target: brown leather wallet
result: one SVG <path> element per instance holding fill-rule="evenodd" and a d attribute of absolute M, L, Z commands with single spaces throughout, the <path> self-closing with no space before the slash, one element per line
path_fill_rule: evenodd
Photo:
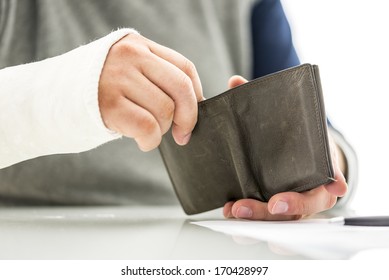
<path fill-rule="evenodd" d="M 276 193 L 290 191 L 302 192 L 333 181 L 334 174 L 329 147 L 325 112 L 318 69 L 315 65 L 305 64 L 265 76 L 254 80 L 199 103 L 198 121 L 188 144 L 182 147 L 175 143 L 170 133 L 166 133 L 160 146 L 160 151 L 176 193 L 186 214 L 194 214 L 214 209 L 223 206 L 226 202 L 244 198 L 252 198 L 267 202 Z"/>

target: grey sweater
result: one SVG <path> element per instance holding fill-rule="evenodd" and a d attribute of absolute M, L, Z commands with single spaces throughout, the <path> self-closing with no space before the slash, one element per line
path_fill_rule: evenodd
<path fill-rule="evenodd" d="M 210 97 L 226 90 L 228 78 L 235 73 L 249 77 L 251 68 L 250 11 L 254 0 L 133 0 L 129 1 L 123 0 L 104 1 L 100 0 L 0 0 L 0 68 L 36 61 L 58 55 L 103 36 L 119 27 L 133 27 L 144 36 L 178 51 L 195 63 L 201 79 L 205 96 Z M 160 205 L 177 203 L 172 187 L 160 157 L 158 150 L 146 153 L 140 152 L 132 139 L 122 139 L 111 142 L 93 150 L 79 154 L 57 155 L 41 157 L 17 164 L 0 170 L 0 203 L 5 204 L 23 203 L 32 204 L 145 204 Z"/>

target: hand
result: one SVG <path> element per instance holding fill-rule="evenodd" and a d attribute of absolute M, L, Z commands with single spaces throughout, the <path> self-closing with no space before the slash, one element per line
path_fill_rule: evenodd
<path fill-rule="evenodd" d="M 341 167 L 344 161 L 340 150 L 329 134 L 330 146 L 335 174 L 335 182 L 327 185 L 323 185 L 311 190 L 302 193 L 290 192 L 279 193 L 270 198 L 268 203 L 261 202 L 253 199 L 243 199 L 233 202 L 226 203 L 222 212 L 226 218 L 241 218 L 253 220 L 293 220 L 298 219 L 304 216 L 314 214 L 331 208 L 335 205 L 337 198 L 346 194 L 347 190 L 347 184 L 342 172 Z M 248 81 L 239 76 L 233 76 L 229 82 L 229 87 L 234 87 Z"/>
<path fill-rule="evenodd" d="M 137 34 L 130 34 L 123 38 L 112 46 L 108 54 L 100 77 L 98 93 L 98 98 L 101 115 L 106 127 L 111 130 L 135 139 L 141 151 L 148 151 L 157 147 L 160 143 L 163 135 L 172 127 L 172 133 L 176 142 L 181 145 L 185 145 L 189 140 L 197 119 L 197 102 L 203 100 L 202 88 L 198 74 L 193 63 L 180 54 L 166 47 L 160 45 Z"/>

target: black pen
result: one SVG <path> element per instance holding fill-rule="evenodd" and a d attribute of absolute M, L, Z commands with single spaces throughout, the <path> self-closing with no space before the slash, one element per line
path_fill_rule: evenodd
<path fill-rule="evenodd" d="M 388 226 L 389 228 L 389 216 L 359 216 L 357 217 L 337 217 L 329 219 L 330 224 L 331 223 L 340 223 L 346 226 L 362 226 L 377 227 Z"/>
<path fill-rule="evenodd" d="M 344 225 L 355 226 L 389 226 L 389 216 L 361 216 L 359 217 L 352 217 L 344 218 Z"/>

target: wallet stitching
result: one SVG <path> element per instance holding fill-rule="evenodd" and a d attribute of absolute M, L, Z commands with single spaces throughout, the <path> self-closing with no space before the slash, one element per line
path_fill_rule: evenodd
<path fill-rule="evenodd" d="M 321 150 L 323 151 L 322 133 L 321 134 L 320 123 L 320 117 L 318 113 L 319 107 L 318 109 L 317 95 L 317 91 L 315 86 L 314 86 L 312 73 L 310 70 L 308 74 L 309 76 L 309 84 L 310 88 L 313 93 L 313 97 L 312 99 L 314 104 L 315 112 L 315 118 L 316 126 L 317 130 L 315 132 L 318 134 L 316 135 L 319 139 L 319 145 Z M 324 165 L 324 158 L 322 152 L 321 154 L 321 166 L 323 169 Z"/>
<path fill-rule="evenodd" d="M 319 133 L 323 137 L 319 137 L 321 142 L 322 154 L 322 159 L 323 171 L 327 174 L 330 181 L 333 181 L 333 173 L 331 165 L 329 163 L 331 160 L 330 150 L 328 142 L 328 132 L 326 133 L 325 125 L 326 120 L 325 111 L 320 107 L 324 107 L 324 101 L 320 98 L 319 94 L 321 90 L 320 85 L 316 79 L 315 70 L 312 66 L 310 73 L 312 79 L 311 83 L 314 88 L 315 95 L 314 96 L 317 103 L 316 114 L 317 115 L 316 119 Z"/>
<path fill-rule="evenodd" d="M 314 92 L 313 97 L 315 108 L 315 112 L 317 128 L 317 131 L 320 143 L 320 147 L 322 151 L 321 156 L 321 165 L 325 173 L 329 173 L 328 172 L 325 155 L 327 153 L 327 149 L 325 149 L 325 146 L 323 140 L 323 132 L 321 120 L 322 120 L 320 112 L 318 96 L 318 90 L 314 83 L 314 79 L 312 71 L 309 71 L 310 80 L 310 84 L 313 94 Z"/>

